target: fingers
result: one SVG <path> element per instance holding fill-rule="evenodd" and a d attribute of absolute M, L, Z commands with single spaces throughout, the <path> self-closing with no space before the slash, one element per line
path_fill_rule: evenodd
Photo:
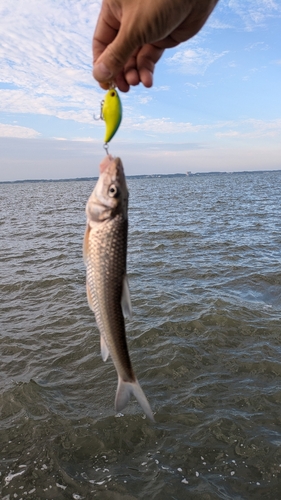
<path fill-rule="evenodd" d="M 103 2 L 100 14 L 97 23 L 93 39 L 93 58 L 94 68 L 97 61 L 106 49 L 109 44 L 114 40 L 118 32 L 120 24 L 111 11 L 106 3 L 107 2 Z M 104 64 L 99 67 L 99 81 L 104 84 L 110 76 L 110 72 Z"/>
<path fill-rule="evenodd" d="M 126 29 L 121 26 L 119 31 L 116 30 L 116 21 L 114 22 L 115 26 L 112 26 L 113 22 L 110 23 L 108 18 L 106 19 L 102 16 L 100 16 L 94 36 L 93 44 L 94 60 L 94 67 L 93 76 L 101 83 L 109 83 L 112 79 L 116 79 L 118 74 L 118 80 L 122 86 L 121 81 L 123 81 L 120 74 L 127 62 L 137 47 L 137 43 L 132 36 L 128 38 Z"/>
<path fill-rule="evenodd" d="M 119 90 L 123 92 L 128 92 L 128 91 L 130 88 L 130 86 L 126 80 L 125 75 L 124 77 L 124 73 L 122 70 L 114 79 L 114 83 Z"/>
<path fill-rule="evenodd" d="M 132 68 L 128 71 L 125 70 L 125 77 L 127 82 L 129 86 L 137 86 L 140 82 L 140 77 L 138 72 L 136 68 Z"/>
<path fill-rule="evenodd" d="M 139 76 L 139 80 L 143 83 L 144 86 L 148 88 L 152 86 L 153 82 L 153 77 L 155 65 L 161 57 L 164 51 L 164 49 L 151 44 L 147 44 L 142 47 L 138 53 L 137 58 L 137 68 Z"/>
<path fill-rule="evenodd" d="M 113 80 L 113 76 L 118 87 L 125 92 L 129 89 L 129 87 L 124 77 L 123 71 L 116 71 L 116 63 L 112 69 L 112 64 L 108 62 L 109 56 L 111 50 L 110 46 L 117 36 L 120 25 L 120 23 L 116 17 L 112 12 L 107 1 L 103 1 L 101 11 L 97 23 L 93 39 L 93 61 L 94 65 L 93 74 L 94 78 L 99 81 L 100 86 L 104 89 L 108 89 Z"/>
<path fill-rule="evenodd" d="M 121 91 L 126 92 L 129 90 L 130 86 L 137 86 L 140 82 L 147 88 L 151 87 L 153 83 L 153 77 L 155 65 L 161 57 L 165 49 L 149 44 L 148 44 L 140 49 L 135 51 L 133 56 L 130 57 L 124 68 L 124 72 L 120 72 L 114 79 L 115 84 Z"/>
<path fill-rule="evenodd" d="M 124 68 L 124 75 L 127 82 L 129 86 L 135 86 L 139 84 L 140 82 L 139 74 L 137 68 L 137 59 L 138 49 L 137 49 L 126 64 Z"/>
<path fill-rule="evenodd" d="M 148 88 L 152 86 L 153 80 L 153 76 L 155 65 L 162 55 L 165 49 L 154 46 L 156 45 L 147 44 L 139 50 L 138 49 L 134 51 L 134 55 L 130 55 L 125 65 L 115 53 L 116 47 L 115 41 L 104 50 L 94 66 L 94 77 L 99 81 L 102 88 L 107 89 L 112 81 L 112 79 L 121 92 L 127 92 L 131 86 L 135 86 L 142 82 L 144 86 Z M 99 51 L 102 49 L 101 44 L 95 44 Z"/>
<path fill-rule="evenodd" d="M 164 49 L 160 49 L 153 45 L 147 44 L 140 48 L 140 32 L 134 19 L 136 15 L 132 16 L 132 11 L 123 13 L 121 24 L 117 18 L 118 14 L 116 11 L 113 13 L 110 6 L 110 2 L 104 0 L 94 35 L 93 42 L 94 67 L 93 74 L 94 78 L 99 82 L 102 88 L 107 89 L 113 81 L 121 91 L 127 92 L 131 86 L 137 85 L 141 82 L 147 87 L 151 87 L 155 63 L 160 59 Z"/>
<path fill-rule="evenodd" d="M 218 0 L 103 0 L 101 11 L 94 35 L 93 45 L 94 59 L 94 68 L 93 75 L 103 88 L 107 88 L 114 81 L 120 90 L 125 92 L 129 90 L 130 85 L 138 85 L 141 81 L 146 88 L 152 85 L 155 64 L 160 58 L 165 48 L 173 47 L 195 35 L 200 30 L 215 6 Z"/>

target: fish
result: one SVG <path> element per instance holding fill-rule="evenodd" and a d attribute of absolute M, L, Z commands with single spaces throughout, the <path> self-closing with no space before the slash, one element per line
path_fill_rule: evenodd
<path fill-rule="evenodd" d="M 89 307 L 93 311 L 100 334 L 101 359 L 105 362 L 110 354 L 118 376 L 118 382 L 115 400 L 115 412 L 121 412 L 126 406 L 133 394 L 148 418 L 154 422 L 154 417 L 148 401 L 134 373 L 127 346 L 124 315 L 131 317 L 131 301 L 126 271 L 127 249 L 128 219 L 128 191 L 121 159 L 107 155 L 100 165 L 100 175 L 86 206 L 86 215 L 87 219 L 83 247 L 84 260 L 86 267 L 86 288 Z"/>
<path fill-rule="evenodd" d="M 122 118 L 122 104 L 116 89 L 112 88 L 106 93 L 102 106 L 102 117 L 105 122 L 106 127 L 105 132 L 104 141 L 106 145 L 113 137 L 117 131 L 121 122 Z"/>

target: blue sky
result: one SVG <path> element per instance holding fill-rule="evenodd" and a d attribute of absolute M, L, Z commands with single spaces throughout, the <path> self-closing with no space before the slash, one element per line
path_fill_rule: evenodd
<path fill-rule="evenodd" d="M 127 94 L 121 94 L 123 106 L 123 120 L 120 128 L 110 145 L 110 153 L 122 158 L 127 174 L 277 169 L 281 169 L 281 51 L 280 38 L 281 0 L 221 0 L 201 32 L 186 43 L 165 52 L 156 69 L 153 88 L 135 87 Z M 100 102 L 104 94 L 92 77 L 92 37 L 100 6 L 100 1 L 80 0 L 11 0 L 0 3 L 0 180 L 98 176 L 98 165 L 104 154 L 103 146 L 104 122 L 93 121 L 93 113 L 99 113 Z"/>

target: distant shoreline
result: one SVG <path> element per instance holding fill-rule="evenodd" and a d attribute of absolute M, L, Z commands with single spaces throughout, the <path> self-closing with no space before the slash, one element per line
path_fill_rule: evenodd
<path fill-rule="evenodd" d="M 185 173 L 165 174 L 157 174 L 127 175 L 126 178 L 129 179 L 159 178 L 165 178 L 188 177 L 193 177 L 211 175 L 234 175 L 257 174 L 263 174 L 275 172 L 281 172 L 281 169 L 276 169 L 272 170 L 265 170 L 243 171 L 227 171 L 219 172 L 221 171 L 209 172 L 197 172 L 193 173 L 189 171 L 190 172 Z M 34 183 L 49 183 L 64 182 L 97 181 L 98 177 L 80 177 L 76 178 L 50 179 L 29 179 L 10 181 L 0 181 L 0 184 L 11 184 Z"/>

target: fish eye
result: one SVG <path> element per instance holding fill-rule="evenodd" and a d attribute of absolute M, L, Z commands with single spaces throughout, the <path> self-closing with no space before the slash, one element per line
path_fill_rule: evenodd
<path fill-rule="evenodd" d="M 109 94 L 113 97 L 115 96 L 115 92 L 113 91 Z"/>
<path fill-rule="evenodd" d="M 109 189 L 108 193 L 110 197 L 112 197 L 117 198 L 119 195 L 119 191 L 116 185 L 112 184 L 109 188 Z"/>

